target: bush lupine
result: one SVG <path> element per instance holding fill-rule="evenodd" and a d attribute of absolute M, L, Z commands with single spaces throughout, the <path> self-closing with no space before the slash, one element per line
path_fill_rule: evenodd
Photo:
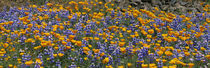
<path fill-rule="evenodd" d="M 209 5 L 205 5 L 203 12 L 191 12 L 181 15 L 177 15 L 172 13 L 168 13 L 160 10 L 156 7 L 153 11 L 149 11 L 142 9 L 136 9 L 129 5 L 126 9 L 124 8 L 116 7 L 115 3 L 109 2 L 105 3 L 96 1 L 78 1 L 80 2 L 71 1 L 65 8 L 63 5 L 48 3 L 42 6 L 31 5 L 19 8 L 15 7 L 10 8 L 9 11 L 4 10 L 0 14 L 0 34 L 1 38 L 0 47 L 0 63 L 1 67 L 33 67 L 37 68 L 44 67 L 64 67 L 75 68 L 79 67 L 84 68 L 139 68 L 176 68 L 184 67 L 195 68 L 209 64 L 210 58 L 209 38 L 208 38 L 210 18 L 208 8 Z"/>

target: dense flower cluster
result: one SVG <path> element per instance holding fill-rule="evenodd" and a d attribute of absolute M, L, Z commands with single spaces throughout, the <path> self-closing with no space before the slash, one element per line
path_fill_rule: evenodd
<path fill-rule="evenodd" d="M 78 68 L 76 67 L 85 68 L 154 68 L 163 68 L 200 67 L 209 64 L 210 59 L 209 32 L 210 27 L 209 26 L 210 20 L 209 5 L 203 5 L 204 7 L 203 12 L 190 12 L 182 15 L 178 15 L 162 11 L 157 8 L 151 11 L 149 11 L 142 9 L 136 9 L 129 6 L 125 10 L 125 8 L 116 7 L 115 3 L 109 2 L 105 3 L 96 1 L 81 1 L 77 2 L 73 1 L 69 2 L 69 5 L 65 6 L 57 4 L 48 3 L 45 5 L 39 7 L 35 5 L 30 5 L 26 7 L 21 7 L 19 8 L 13 7 L 6 11 L 6 9 L 0 13 L 0 68 L 5 67 L 22 67 L 20 68 L 29 67 L 39 68 L 42 67 L 59 67 Z"/>

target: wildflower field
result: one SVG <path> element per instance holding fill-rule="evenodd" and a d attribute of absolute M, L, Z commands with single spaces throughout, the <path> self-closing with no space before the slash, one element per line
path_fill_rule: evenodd
<path fill-rule="evenodd" d="M 209 5 L 201 3 L 204 9 L 200 12 L 192 12 L 184 13 L 180 15 L 169 12 L 162 11 L 157 7 L 150 11 L 143 9 L 137 9 L 130 6 L 123 8 L 117 7 L 114 2 L 103 2 L 95 0 L 93 1 L 71 1 L 66 5 L 64 6 L 60 4 L 48 3 L 40 6 L 36 5 L 32 5 L 21 7 L 11 7 L 9 10 L 5 9 L 0 12 L 0 68 L 195 68 L 206 67 L 210 68 L 210 47 L 209 43 L 210 37 L 209 33 L 210 25 L 210 12 Z"/>

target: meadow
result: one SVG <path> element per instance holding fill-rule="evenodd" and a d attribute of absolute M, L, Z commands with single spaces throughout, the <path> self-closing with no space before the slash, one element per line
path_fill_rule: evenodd
<path fill-rule="evenodd" d="M 209 46 L 210 12 L 209 5 L 202 2 L 203 8 L 201 12 L 189 12 L 180 14 L 176 14 L 169 12 L 162 11 L 156 7 L 150 11 L 143 9 L 137 9 L 129 5 L 127 8 L 120 8 L 113 2 L 103 2 L 96 0 L 92 1 L 70 1 L 65 6 L 61 4 L 51 3 L 49 2 L 43 5 L 37 5 L 29 4 L 28 6 L 18 7 L 12 7 L 9 9 L 3 9 L 0 13 L 0 68 L 196 68 L 205 67 L 210 68 L 210 44 Z"/>

